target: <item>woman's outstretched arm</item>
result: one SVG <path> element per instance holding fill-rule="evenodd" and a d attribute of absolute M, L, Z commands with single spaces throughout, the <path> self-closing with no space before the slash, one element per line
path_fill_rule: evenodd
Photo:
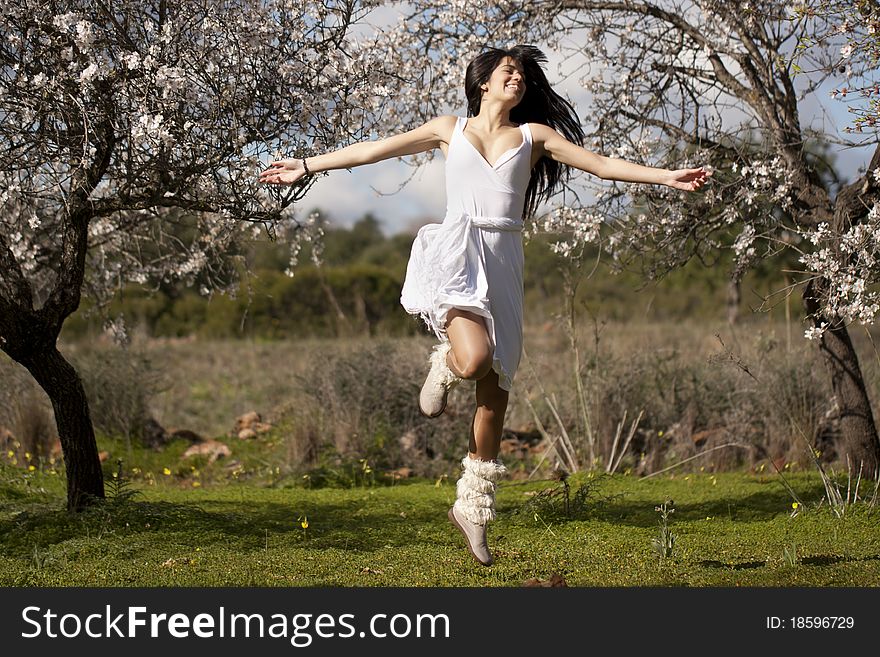
<path fill-rule="evenodd" d="M 591 152 L 569 141 L 550 127 L 540 124 L 530 124 L 534 138 L 535 145 L 543 150 L 542 154 L 564 164 L 586 171 L 603 179 L 637 183 L 662 184 L 687 191 L 699 190 L 712 174 L 703 168 L 671 170 L 644 166 L 621 159 L 611 158 Z"/>
<path fill-rule="evenodd" d="M 268 168 L 259 174 L 259 182 L 271 184 L 290 185 L 301 179 L 307 172 L 312 173 L 336 169 L 345 169 L 378 162 L 387 159 L 427 151 L 439 147 L 441 143 L 446 141 L 451 133 L 455 118 L 451 116 L 442 116 L 431 120 L 413 130 L 376 141 L 356 143 L 335 151 L 306 158 L 304 166 L 303 159 L 284 159 L 271 162 Z"/>

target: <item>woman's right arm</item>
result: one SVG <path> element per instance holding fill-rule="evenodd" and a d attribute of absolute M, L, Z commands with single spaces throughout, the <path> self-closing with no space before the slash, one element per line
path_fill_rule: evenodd
<path fill-rule="evenodd" d="M 571 143 L 551 127 L 533 122 L 531 126 L 535 143 L 541 154 L 566 165 L 580 169 L 606 180 L 652 184 L 661 184 L 687 191 L 694 191 L 699 189 L 711 178 L 712 172 L 702 167 L 672 170 L 645 166 L 617 158 L 613 158 L 591 152 L 576 144 Z"/>
<path fill-rule="evenodd" d="M 449 138 L 455 120 L 454 116 L 440 116 L 413 130 L 376 141 L 356 143 L 336 151 L 306 158 L 304 168 L 302 159 L 288 159 L 273 161 L 266 170 L 260 173 L 259 182 L 273 184 L 293 184 L 306 174 L 306 166 L 309 173 L 338 169 L 345 169 L 378 162 L 387 159 L 431 150 L 438 147 Z"/>

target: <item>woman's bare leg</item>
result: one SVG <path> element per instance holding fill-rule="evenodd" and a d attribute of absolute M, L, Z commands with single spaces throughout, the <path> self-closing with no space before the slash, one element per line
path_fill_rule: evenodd
<path fill-rule="evenodd" d="M 485 323 L 482 317 L 471 312 L 453 308 L 448 312 L 446 326 L 447 335 L 449 339 L 451 348 L 447 357 L 447 364 L 454 374 L 464 379 L 479 380 L 488 374 L 492 365 L 493 353 Z"/>
<path fill-rule="evenodd" d="M 498 386 L 498 374 L 491 369 L 488 374 L 476 382 L 477 409 L 472 427 L 468 456 L 462 459 L 463 472 L 456 485 L 457 494 L 455 503 L 447 514 L 450 520 L 463 534 L 470 552 L 478 562 L 489 567 L 494 559 L 487 542 L 487 523 L 496 518 L 495 503 L 495 494 L 497 483 L 507 472 L 506 468 L 495 459 L 498 455 L 503 424 L 509 393 Z"/>
<path fill-rule="evenodd" d="M 492 368 L 493 352 L 484 320 L 481 316 L 459 309 L 451 309 L 447 318 L 447 332 L 451 348 L 447 357 L 447 364 L 456 375 L 464 379 L 476 380 L 476 394 L 477 408 L 471 432 L 469 451 L 471 457 L 486 460 L 495 459 L 498 454 L 509 393 L 498 386 L 498 375 Z"/>
<path fill-rule="evenodd" d="M 498 375 L 493 369 L 486 376 L 476 382 L 476 390 L 477 410 L 474 420 L 469 447 L 469 455 L 473 458 L 478 458 L 485 461 L 496 459 L 499 452 L 504 420 L 510 393 L 498 385 L 499 380 Z"/>

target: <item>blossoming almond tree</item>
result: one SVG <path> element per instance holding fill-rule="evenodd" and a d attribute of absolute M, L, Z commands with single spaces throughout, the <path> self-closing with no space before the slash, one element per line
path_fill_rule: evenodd
<path fill-rule="evenodd" d="M 808 71 L 829 70 L 835 74 L 835 88 L 829 92 L 832 97 L 848 105 L 848 110 L 853 116 L 852 124 L 842 127 L 845 132 L 865 133 L 875 140 L 880 124 L 880 80 L 877 75 L 880 64 L 880 4 L 875 0 L 813 0 L 809 2 L 792 4 L 793 17 L 811 19 L 812 26 L 810 32 L 802 35 L 795 54 L 795 70 L 801 70 L 801 55 L 824 54 L 819 58 L 813 58 L 806 66 Z"/>
<path fill-rule="evenodd" d="M 702 194 L 685 195 L 666 187 L 599 184 L 590 198 L 539 217 L 531 230 L 563 231 L 568 237 L 557 242 L 556 251 L 576 258 L 585 242 L 598 241 L 618 267 L 637 258 L 653 279 L 695 257 L 712 264 L 723 248 L 734 250 L 734 281 L 761 260 L 788 248 L 802 254 L 809 270 L 804 273 L 804 300 L 815 328 L 806 337 L 820 337 L 821 350 L 830 375 L 850 462 L 865 475 L 875 475 L 880 467 L 880 443 L 858 360 L 846 326 L 851 320 L 871 321 L 880 305 L 867 286 L 880 278 L 880 219 L 876 205 L 880 188 L 880 150 L 876 151 L 864 175 L 844 187 L 825 153 L 834 136 L 806 124 L 801 109 L 831 71 L 826 67 L 798 77 L 791 59 L 801 36 L 813 33 L 815 16 L 793 14 L 789 3 L 778 0 L 539 0 L 465 1 L 413 0 L 403 18 L 377 38 L 377 45 L 394 44 L 398 62 L 419 62 L 425 83 L 396 103 L 394 110 L 403 120 L 460 105 L 461 63 L 484 46 L 521 42 L 543 43 L 560 52 L 569 75 L 575 75 L 592 96 L 589 106 L 580 108 L 589 127 L 589 149 L 655 166 L 715 166 L 716 174 Z M 826 246 L 816 254 L 812 247 L 829 234 L 835 247 Z"/>
<path fill-rule="evenodd" d="M 351 26 L 371 10 L 371 3 L 300 0 L 241 0 L 237 2 L 90 0 L 56 3 L 31 0 L 0 0 L 0 348 L 32 374 L 52 401 L 66 466 L 69 508 L 77 510 L 103 494 L 103 481 L 88 407 L 80 377 L 56 347 L 64 320 L 78 308 L 83 289 L 102 301 L 124 282 L 198 281 L 202 294 L 234 284 L 236 246 L 264 230 L 284 232 L 291 240 L 293 261 L 299 240 L 310 236 L 308 221 L 297 221 L 289 206 L 306 192 L 307 185 L 281 192 L 257 187 L 255 174 L 274 156 L 312 153 L 371 136 L 371 111 L 382 108 L 397 77 L 383 53 L 362 48 L 350 34 Z"/>

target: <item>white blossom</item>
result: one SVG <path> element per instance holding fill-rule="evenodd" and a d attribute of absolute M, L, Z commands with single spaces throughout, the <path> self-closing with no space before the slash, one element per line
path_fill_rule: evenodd
<path fill-rule="evenodd" d="M 80 84 L 85 85 L 89 84 L 98 77 L 99 77 L 100 69 L 96 63 L 91 63 L 80 73 L 79 80 Z"/>
<path fill-rule="evenodd" d="M 124 60 L 127 69 L 131 70 L 135 70 L 141 67 L 142 62 L 139 53 L 130 53 L 124 56 Z"/>
<path fill-rule="evenodd" d="M 754 227 L 748 224 L 744 226 L 742 231 L 733 244 L 733 248 L 738 258 L 744 255 L 754 255 L 754 249 L 749 247 L 754 241 L 756 234 Z"/>
<path fill-rule="evenodd" d="M 813 340 L 820 338 L 823 334 L 828 324 L 827 322 L 822 322 L 820 327 L 812 327 L 805 330 L 804 336 L 806 339 Z"/>
<path fill-rule="evenodd" d="M 66 13 L 57 15 L 53 17 L 52 24 L 61 31 L 67 31 L 80 21 L 80 15 L 75 12 L 68 12 Z"/>
<path fill-rule="evenodd" d="M 79 21 L 76 25 L 76 30 L 75 41 L 78 47 L 82 51 L 86 51 L 90 50 L 97 40 L 95 25 L 87 21 Z"/>

